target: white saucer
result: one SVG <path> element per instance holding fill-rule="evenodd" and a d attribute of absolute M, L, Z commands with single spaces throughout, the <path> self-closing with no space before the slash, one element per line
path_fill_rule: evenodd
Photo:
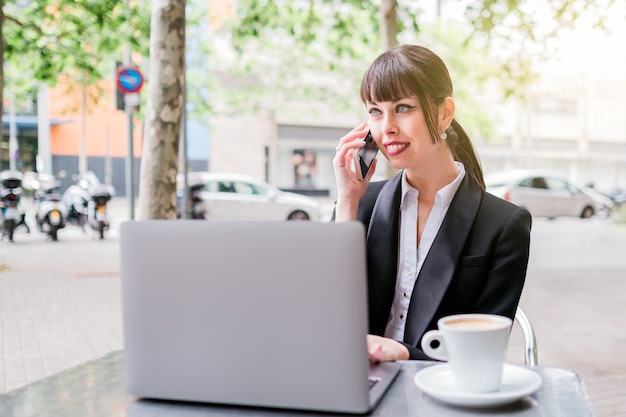
<path fill-rule="evenodd" d="M 417 372 L 414 378 L 416 385 L 425 393 L 444 402 L 455 405 L 469 407 L 495 407 L 513 402 L 533 393 L 539 388 L 542 382 L 541 377 L 535 372 L 525 367 L 505 364 L 503 371 L 503 380 L 501 390 L 493 393 L 474 393 L 460 392 L 455 388 L 452 374 L 448 364 L 441 364 L 427 367 Z"/>

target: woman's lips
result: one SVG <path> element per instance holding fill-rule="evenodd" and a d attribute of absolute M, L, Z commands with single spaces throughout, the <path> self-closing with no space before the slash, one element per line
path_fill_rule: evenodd
<path fill-rule="evenodd" d="M 408 144 L 404 143 L 395 142 L 392 142 L 384 144 L 385 149 L 388 156 L 395 156 L 401 153 L 407 148 Z"/>

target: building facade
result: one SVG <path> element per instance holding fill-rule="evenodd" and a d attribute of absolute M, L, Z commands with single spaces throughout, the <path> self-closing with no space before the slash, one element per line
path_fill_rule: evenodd
<path fill-rule="evenodd" d="M 113 185 L 118 196 L 125 196 L 129 179 L 126 175 L 130 141 L 126 113 L 116 108 L 115 95 L 115 86 L 113 82 L 102 82 L 104 94 L 97 102 L 89 102 L 84 113 L 81 106 L 82 100 L 80 91 L 68 92 L 66 87 L 62 86 L 52 89 L 43 88 L 37 98 L 28 105 L 17 109 L 14 122 L 17 143 L 16 168 L 23 172 L 31 171 L 54 175 L 60 183 L 62 191 L 75 182 L 76 175 L 80 173 L 81 158 L 85 160 L 86 170 L 94 172 L 100 181 Z M 188 168 L 194 170 L 208 170 L 209 139 L 210 133 L 205 124 L 189 119 L 186 134 L 187 140 Z M 140 114 L 136 115 L 133 126 L 133 181 L 135 194 L 138 194 L 143 134 Z M 3 136 L 0 145 L 0 171 L 11 167 L 9 147 L 11 116 L 6 113 L 3 117 Z"/>

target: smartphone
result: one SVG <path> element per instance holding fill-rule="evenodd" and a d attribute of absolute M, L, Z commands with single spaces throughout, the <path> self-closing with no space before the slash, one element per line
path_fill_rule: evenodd
<path fill-rule="evenodd" d="M 359 179 L 363 180 L 367 174 L 369 170 L 372 163 L 376 156 L 378 151 L 378 147 L 375 142 L 370 132 L 369 131 L 365 139 L 365 146 L 358 149 L 358 151 L 354 153 L 354 158 L 355 170 Z"/>

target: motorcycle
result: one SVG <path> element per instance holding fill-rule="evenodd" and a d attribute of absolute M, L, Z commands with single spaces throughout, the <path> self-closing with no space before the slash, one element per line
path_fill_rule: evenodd
<path fill-rule="evenodd" d="M 20 204 L 21 198 L 22 173 L 18 171 L 2 171 L 0 175 L 0 228 L 2 232 L 1 237 L 7 236 L 9 241 L 13 242 L 14 231 L 23 224 L 26 228 L 29 233 L 30 229 L 26 223 L 25 218 L 25 212 Z"/>
<path fill-rule="evenodd" d="M 107 204 L 111 199 L 114 194 L 112 187 L 106 184 L 99 184 L 91 188 L 90 193 L 90 199 L 87 210 L 88 216 L 88 223 L 92 229 L 98 232 L 100 239 L 104 239 L 104 232 L 110 228 L 110 225 L 107 212 Z"/>
<path fill-rule="evenodd" d="M 62 197 L 58 192 L 59 184 L 45 189 L 37 189 L 34 196 L 36 203 L 35 217 L 38 228 L 42 233 L 47 233 L 53 241 L 58 241 L 58 230 L 64 228 L 66 224 L 65 206 L 62 201 Z"/>

